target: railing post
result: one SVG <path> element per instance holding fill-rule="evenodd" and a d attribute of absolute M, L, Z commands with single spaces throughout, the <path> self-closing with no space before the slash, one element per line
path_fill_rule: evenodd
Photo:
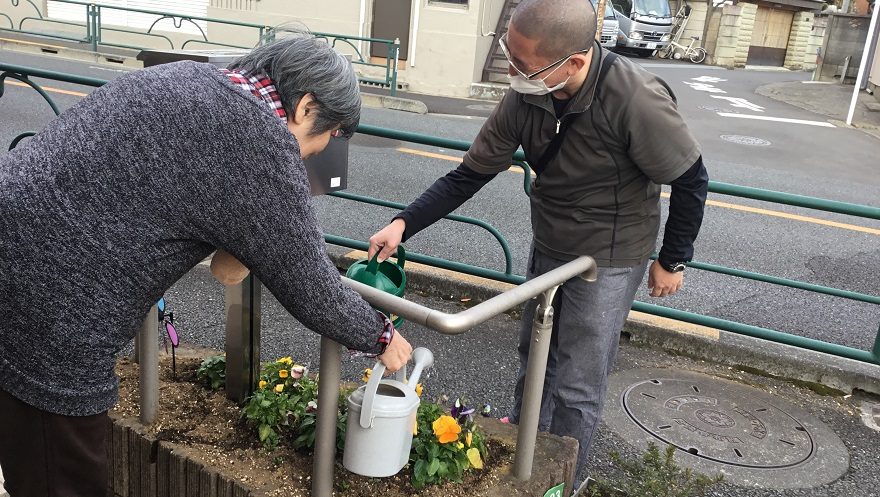
<path fill-rule="evenodd" d="M 225 297 L 226 319 L 226 392 L 229 399 L 241 403 L 252 394 L 260 372 L 260 327 L 261 323 L 260 300 L 260 283 L 252 274 L 239 284 L 226 287 Z"/>
<path fill-rule="evenodd" d="M 391 76 L 391 96 L 396 96 L 397 90 L 398 62 L 399 57 L 400 39 L 395 37 L 394 43 L 392 47 L 393 51 L 393 62 Z"/>
<path fill-rule="evenodd" d="M 341 375 L 341 346 L 329 338 L 321 337 L 321 343 L 317 420 L 312 480 L 312 497 L 331 497 L 333 488 L 336 442 L 336 435 L 337 417 Z"/>
<path fill-rule="evenodd" d="M 874 362 L 877 364 L 880 364 L 880 327 L 878 327 L 878 331 L 876 336 L 872 350 L 872 354 L 874 358 Z"/>
<path fill-rule="evenodd" d="M 99 24 L 98 19 L 99 13 L 98 6 L 94 4 L 90 4 L 87 8 L 88 24 L 91 28 L 90 41 L 92 52 L 97 52 L 99 39 Z"/>
<path fill-rule="evenodd" d="M 540 414 L 540 410 L 547 363 L 549 353 L 553 321 L 553 312 L 552 301 L 559 286 L 556 286 L 545 291 L 540 297 L 534 319 L 523 393 L 521 412 L 514 463 L 514 476 L 521 480 L 529 480 L 531 476 Z"/>
<path fill-rule="evenodd" d="M 159 384 L 158 373 L 159 369 L 158 354 L 158 310 L 155 304 L 150 309 L 136 338 L 136 344 L 138 352 L 139 374 L 140 422 L 145 425 L 149 425 L 155 420 L 157 411 Z"/>

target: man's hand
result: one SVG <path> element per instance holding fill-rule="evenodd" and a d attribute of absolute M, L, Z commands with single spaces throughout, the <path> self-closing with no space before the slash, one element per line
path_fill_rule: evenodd
<path fill-rule="evenodd" d="M 387 345 L 384 353 L 377 358 L 385 365 L 387 373 L 393 373 L 404 367 L 411 357 L 412 351 L 412 347 L 406 339 L 397 331 L 392 338 L 391 342 Z"/>
<path fill-rule="evenodd" d="M 683 272 L 673 273 L 666 270 L 655 260 L 650 267 L 648 281 L 647 285 L 650 291 L 650 296 L 655 297 L 665 297 L 675 294 L 683 285 Z"/>
<path fill-rule="evenodd" d="M 405 220 L 398 218 L 393 221 L 384 228 L 373 235 L 369 240 L 368 260 L 373 258 L 374 254 L 379 253 L 378 259 L 379 263 L 396 253 L 398 246 L 401 242 L 405 229 Z"/>

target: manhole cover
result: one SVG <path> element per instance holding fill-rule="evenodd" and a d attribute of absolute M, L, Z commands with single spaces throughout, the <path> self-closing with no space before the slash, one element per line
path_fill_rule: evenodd
<path fill-rule="evenodd" d="M 778 468 L 796 465 L 805 461 L 813 454 L 815 448 L 810 434 L 804 426 L 788 413 L 771 405 L 720 391 L 716 383 L 664 378 L 644 381 L 630 386 L 624 394 L 622 401 L 628 416 L 646 431 L 660 440 L 699 457 L 726 464 L 757 468 Z"/>
<path fill-rule="evenodd" d="M 840 440 L 828 427 L 805 412 L 757 389 L 705 375 L 657 369 L 625 371 L 609 378 L 609 399 L 604 419 L 611 428 L 629 441 L 641 446 L 651 441 L 657 444 L 669 444 L 679 449 L 675 457 L 685 465 L 707 474 L 724 473 L 727 480 L 735 484 L 776 488 L 794 488 L 813 487 L 833 481 L 846 472 L 849 466 L 848 452 Z"/>
<path fill-rule="evenodd" d="M 721 135 L 720 137 L 721 139 L 729 142 L 743 145 L 756 146 L 770 146 L 772 142 L 760 138 L 740 135 Z"/>

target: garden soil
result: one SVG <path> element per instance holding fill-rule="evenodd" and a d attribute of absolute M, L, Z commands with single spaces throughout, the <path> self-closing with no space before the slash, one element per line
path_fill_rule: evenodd
<path fill-rule="evenodd" d="M 295 497 L 308 497 L 310 493 L 312 463 L 311 454 L 293 450 L 286 440 L 272 452 L 265 451 L 259 443 L 256 430 L 243 420 L 239 406 L 225 397 L 223 390 L 211 391 L 197 381 L 196 371 L 203 358 L 211 354 L 207 351 L 180 351 L 176 366 L 176 378 L 172 378 L 171 357 L 163 354 L 160 359 L 160 379 L 159 406 L 156 421 L 143 431 L 157 439 L 186 447 L 189 454 L 197 454 L 203 464 L 252 488 L 256 495 Z M 498 483 L 504 469 L 512 464 L 513 450 L 498 440 L 489 439 L 488 446 L 490 457 L 482 471 L 469 470 L 462 484 L 450 483 L 437 486 L 430 486 L 418 491 L 410 484 L 410 466 L 405 467 L 398 475 L 388 478 L 367 478 L 347 472 L 341 465 L 341 454 L 337 455 L 334 497 L 371 497 L 375 496 L 400 497 L 416 495 L 427 497 L 471 497 L 489 494 L 492 487 Z M 139 415 L 138 396 L 138 365 L 123 357 L 117 363 L 117 373 L 120 379 L 120 402 L 109 414 L 115 419 L 137 419 Z"/>

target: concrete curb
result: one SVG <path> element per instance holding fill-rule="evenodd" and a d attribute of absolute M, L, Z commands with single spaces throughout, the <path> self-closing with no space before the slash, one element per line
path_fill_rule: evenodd
<path fill-rule="evenodd" d="M 880 366 L 869 364 L 723 331 L 637 312 L 631 311 L 623 332 L 625 338 L 633 343 L 722 365 L 752 373 L 785 380 L 825 395 L 852 394 L 856 389 L 880 396 Z M 409 262 L 406 267 L 408 291 L 418 291 L 448 297 L 460 298 L 467 297 L 474 303 L 485 300 L 513 287 L 513 285 Z M 367 255 L 362 251 L 340 251 L 335 249 L 330 249 L 330 257 L 339 268 L 345 269 L 353 262 Z"/>
<path fill-rule="evenodd" d="M 421 114 L 427 114 L 428 110 L 427 105 L 419 100 L 397 97 L 387 96 L 368 93 L 362 91 L 361 94 L 362 105 L 371 108 L 381 108 Z"/>
<path fill-rule="evenodd" d="M 122 53 L 112 53 L 94 52 L 60 44 L 58 40 L 44 39 L 35 36 L 23 39 L 0 37 L 0 49 L 31 54 L 56 57 L 69 60 L 89 62 L 97 64 L 110 65 L 128 69 L 138 69 L 143 67 L 143 63 L 133 56 Z"/>

